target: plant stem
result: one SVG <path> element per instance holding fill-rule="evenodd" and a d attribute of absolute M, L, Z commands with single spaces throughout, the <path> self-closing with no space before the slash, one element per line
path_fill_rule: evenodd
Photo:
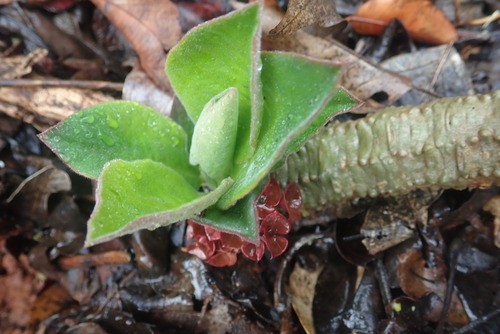
<path fill-rule="evenodd" d="M 362 119 L 328 125 L 311 138 L 300 150 L 288 156 L 285 165 L 276 172 L 276 177 L 281 184 L 293 181 L 299 184 L 304 200 L 304 210 L 317 211 L 328 205 L 360 198 L 404 194 L 418 188 L 440 189 L 445 188 L 463 189 L 473 187 L 483 188 L 500 184 L 500 90 L 490 94 L 440 99 L 415 107 L 391 107 L 368 115 Z"/>

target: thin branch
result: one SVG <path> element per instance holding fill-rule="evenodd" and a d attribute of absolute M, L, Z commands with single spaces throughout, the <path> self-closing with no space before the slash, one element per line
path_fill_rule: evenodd
<path fill-rule="evenodd" d="M 28 87 L 26 88 L 39 87 L 43 88 L 52 87 L 57 87 L 78 88 L 96 90 L 106 90 L 121 91 L 123 88 L 123 83 L 110 82 L 106 81 L 78 80 L 70 80 L 48 79 L 40 79 L 36 80 L 32 79 L 4 79 L 0 81 L 0 87 Z"/>
<path fill-rule="evenodd" d="M 54 166 L 50 166 L 50 165 L 42 168 L 31 175 L 22 181 L 19 185 L 7 199 L 6 199 L 5 203 L 10 203 L 18 194 L 25 186 L 29 182 L 45 172 L 50 169 L 54 168 Z"/>

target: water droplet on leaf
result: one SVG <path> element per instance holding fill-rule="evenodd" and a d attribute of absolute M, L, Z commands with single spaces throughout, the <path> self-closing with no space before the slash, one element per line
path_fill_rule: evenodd
<path fill-rule="evenodd" d="M 116 143 L 115 142 L 111 137 L 104 134 L 101 134 L 97 137 L 100 139 L 108 146 L 112 146 Z"/>
<path fill-rule="evenodd" d="M 85 118 L 83 118 L 83 121 L 90 124 L 94 123 L 95 118 L 94 115 L 90 114 Z"/>
<path fill-rule="evenodd" d="M 155 119 L 149 119 L 147 125 L 150 127 L 156 127 L 157 123 Z"/>
<path fill-rule="evenodd" d="M 109 127 L 113 129 L 117 129 L 119 125 L 117 121 L 116 120 L 112 118 L 108 118 L 107 123 Z"/>

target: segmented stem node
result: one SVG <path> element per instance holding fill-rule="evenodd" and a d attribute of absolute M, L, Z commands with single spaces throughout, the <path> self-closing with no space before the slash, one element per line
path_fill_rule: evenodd
<path fill-rule="evenodd" d="M 323 128 L 296 152 L 288 156 L 285 165 L 275 174 L 280 183 L 297 182 L 303 194 L 305 210 L 319 210 L 328 205 L 360 198 L 388 195 L 393 196 L 404 194 L 418 188 L 440 189 L 445 188 L 462 189 L 476 187 L 482 188 L 500 184 L 500 90 L 490 94 L 465 97 L 439 99 L 417 107 L 393 107 L 370 114 L 361 119 L 342 123 L 336 122 Z"/>

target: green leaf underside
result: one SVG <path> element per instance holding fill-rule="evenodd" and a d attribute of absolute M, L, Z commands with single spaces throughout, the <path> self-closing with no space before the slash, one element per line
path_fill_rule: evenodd
<path fill-rule="evenodd" d="M 220 210 L 215 207 L 211 207 L 207 209 L 203 217 L 194 217 L 194 219 L 210 226 L 227 231 L 231 233 L 236 233 L 253 242 L 258 242 L 258 227 L 257 223 L 254 203 L 260 192 L 255 190 L 254 191 L 239 201 L 233 206 L 226 210 Z"/>
<path fill-rule="evenodd" d="M 292 54 L 280 53 L 261 53 L 263 65 L 262 74 L 264 105 L 262 122 L 257 149 L 251 160 L 234 166 L 231 176 L 235 182 L 228 192 L 223 195 L 217 204 L 219 208 L 226 209 L 250 192 L 278 161 L 285 151 L 291 140 L 306 130 L 334 94 L 338 70 L 338 66 L 335 66 L 328 62 L 314 61 L 308 58 Z"/>
<path fill-rule="evenodd" d="M 238 88 L 239 97 L 238 137 L 236 148 L 236 160 L 241 161 L 249 158 L 255 150 L 255 143 L 250 143 L 251 139 L 257 137 L 260 114 L 259 108 L 260 103 L 258 67 L 258 51 L 260 40 L 260 28 L 259 21 L 260 5 L 254 4 L 197 27 L 189 32 L 178 45 L 169 52 L 166 64 L 166 73 L 179 98 L 185 107 L 188 114 L 195 123 L 197 121 L 206 103 L 213 97 L 229 87 Z"/>
<path fill-rule="evenodd" d="M 148 159 L 162 163 L 175 169 L 183 175 L 191 185 L 198 186 L 200 182 L 198 169 L 189 164 L 185 132 L 180 126 L 170 119 L 163 116 L 152 108 L 130 101 L 117 101 L 99 105 L 85 109 L 71 116 L 61 123 L 41 134 L 40 138 L 47 144 L 69 165 L 77 172 L 85 176 L 95 179 L 99 177 L 105 163 L 112 160 L 119 159 L 128 161 Z"/>
<path fill-rule="evenodd" d="M 173 169 L 162 164 L 151 160 L 139 160 L 131 162 L 120 160 L 115 160 L 106 164 L 98 182 L 96 207 L 88 223 L 87 246 L 131 233 L 141 229 L 153 229 L 170 224 L 194 215 L 214 204 L 217 200 L 232 184 L 232 180 L 228 178 L 222 181 L 218 188 L 209 193 L 200 193 L 179 173 Z"/>
<path fill-rule="evenodd" d="M 229 88 L 211 99 L 204 108 L 195 126 L 192 141 L 190 152 L 190 163 L 194 165 L 199 164 L 201 169 L 209 179 L 215 181 L 216 185 L 223 179 L 229 176 L 233 165 L 233 157 L 236 141 L 238 114 L 238 92 L 236 88 Z"/>

